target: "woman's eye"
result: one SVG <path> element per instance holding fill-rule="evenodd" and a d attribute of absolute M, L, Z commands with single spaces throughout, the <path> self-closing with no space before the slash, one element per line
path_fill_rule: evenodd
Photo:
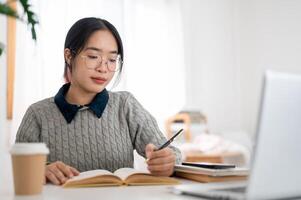
<path fill-rule="evenodd" d="M 110 59 L 108 60 L 112 63 L 115 63 L 116 61 L 116 59 Z"/>
<path fill-rule="evenodd" d="M 90 59 L 98 59 L 98 56 L 92 55 L 91 55 L 86 56 Z"/>

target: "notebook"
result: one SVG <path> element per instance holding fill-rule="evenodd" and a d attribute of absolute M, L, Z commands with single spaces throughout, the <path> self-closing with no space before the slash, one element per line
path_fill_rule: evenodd
<path fill-rule="evenodd" d="M 194 174 L 198 174 L 212 176 L 218 177 L 225 176 L 246 176 L 249 174 L 249 170 L 246 168 L 242 168 L 238 167 L 226 169 L 213 169 L 197 167 L 181 165 L 176 165 L 175 168 L 175 172 L 184 172 Z"/>
<path fill-rule="evenodd" d="M 255 144 L 252 156 L 252 164 L 249 179 L 245 186 L 241 186 L 203 190 L 203 185 L 185 186 L 174 187 L 173 191 L 178 194 L 186 194 L 204 198 L 217 199 L 274 199 L 301 198 L 301 175 L 300 171 L 301 167 L 301 144 L 300 146 L 301 137 L 301 75 L 290 74 L 268 71 L 265 75 L 261 99 Z"/>

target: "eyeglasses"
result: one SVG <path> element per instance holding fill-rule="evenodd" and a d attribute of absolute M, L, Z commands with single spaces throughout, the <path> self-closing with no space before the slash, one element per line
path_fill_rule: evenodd
<path fill-rule="evenodd" d="M 82 55 L 80 56 L 84 59 L 86 67 L 89 69 L 95 69 L 101 65 L 103 61 L 105 61 L 105 64 L 109 72 L 116 72 L 120 70 L 121 67 L 123 62 L 120 55 L 119 54 L 117 55 L 112 55 L 107 58 L 107 60 L 104 60 L 103 57 L 102 55 Z"/>

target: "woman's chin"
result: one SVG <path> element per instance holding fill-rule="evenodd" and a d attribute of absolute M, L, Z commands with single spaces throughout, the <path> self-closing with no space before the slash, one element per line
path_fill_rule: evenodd
<path fill-rule="evenodd" d="M 100 93 L 102 91 L 104 91 L 102 90 L 106 87 L 104 86 L 99 87 L 101 86 L 93 86 L 95 87 L 90 87 L 88 90 L 89 92 L 94 93 Z"/>

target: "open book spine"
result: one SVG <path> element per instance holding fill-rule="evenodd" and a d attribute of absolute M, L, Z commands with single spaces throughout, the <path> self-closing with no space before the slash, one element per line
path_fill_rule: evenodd
<path fill-rule="evenodd" d="M 86 178 L 75 180 L 69 179 L 63 186 L 64 188 L 75 187 L 90 187 L 109 186 L 114 186 L 123 185 L 124 183 L 119 177 L 112 175 L 99 175 L 101 176 L 89 177 L 91 178 Z"/>
<path fill-rule="evenodd" d="M 75 188 L 90 187 L 100 187 L 115 186 L 120 186 L 124 184 L 122 183 L 123 184 L 111 183 L 96 183 L 94 184 L 65 184 L 61 187 L 66 188 Z"/>

